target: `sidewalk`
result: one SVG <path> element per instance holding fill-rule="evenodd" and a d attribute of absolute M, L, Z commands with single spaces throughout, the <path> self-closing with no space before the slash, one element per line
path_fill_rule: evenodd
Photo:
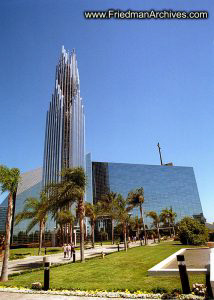
<path fill-rule="evenodd" d="M 0 290 L 0 296 L 1 300 L 24 300 L 44 300 L 48 299 L 53 300 L 94 300 L 117 300 L 119 299 L 130 300 L 130 298 L 112 298 L 98 297 L 72 296 L 53 295 L 43 294 L 29 294 L 25 293 L 5 292 L 1 292 Z"/>
<path fill-rule="evenodd" d="M 32 256 L 21 259 L 13 260 L 12 260 L 8 262 L 8 274 L 20 273 L 26 270 L 28 270 L 38 268 L 43 266 L 43 256 Z M 118 251 L 118 246 L 116 245 L 104 245 L 102 246 L 95 246 L 95 248 L 93 248 L 85 250 L 85 258 L 93 258 L 91 257 L 101 256 L 102 252 L 105 254 L 113 253 Z M 64 252 L 60 253 L 49 255 L 51 258 L 51 263 L 52 265 L 57 264 L 65 264 L 71 262 L 72 260 L 65 258 L 63 253 Z M 129 244 L 129 248 L 140 246 L 140 242 L 138 240 L 137 242 L 133 242 Z M 80 260 L 80 251 L 76 249 L 76 261 Z M 124 244 L 120 244 L 120 250 L 124 250 Z M 152 244 L 153 240 L 148 240 L 148 245 Z M 1 262 L 0 265 L 0 269 L 1 271 L 2 264 Z"/>

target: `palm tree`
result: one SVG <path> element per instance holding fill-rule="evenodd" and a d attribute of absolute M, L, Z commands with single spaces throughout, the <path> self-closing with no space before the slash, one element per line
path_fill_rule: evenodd
<path fill-rule="evenodd" d="M 137 216 L 136 216 L 133 218 L 132 216 L 130 224 L 131 225 L 131 229 L 137 230 L 136 231 L 137 239 L 139 239 L 140 235 L 140 229 L 142 226 L 142 220 Z"/>
<path fill-rule="evenodd" d="M 173 230 L 173 234 L 175 237 L 175 219 L 177 215 L 173 210 L 171 206 L 169 210 L 168 209 L 169 215 L 170 225 L 172 226 Z"/>
<path fill-rule="evenodd" d="M 64 236 L 63 227 L 66 226 L 66 230 L 68 225 L 69 226 L 70 236 L 70 243 L 72 243 L 72 230 L 74 219 L 75 219 L 70 210 L 62 210 L 57 212 L 55 218 L 57 223 L 59 224 L 61 232 L 61 240 L 63 245 L 64 243 Z M 68 233 L 67 236 L 67 241 L 66 241 L 68 244 Z M 67 230 L 66 231 L 67 234 Z"/>
<path fill-rule="evenodd" d="M 127 227 L 130 217 L 129 218 L 130 207 L 126 204 L 128 204 L 128 200 L 123 198 L 122 195 L 118 194 L 116 201 L 116 207 L 115 207 L 117 211 L 117 220 L 122 224 L 123 230 L 124 241 L 125 251 L 127 251 L 127 237 L 126 239 L 127 231 Z"/>
<path fill-rule="evenodd" d="M 116 217 L 117 212 L 116 214 L 115 205 L 118 194 L 114 192 L 111 192 L 103 195 L 102 196 L 99 202 L 101 203 L 101 209 L 102 209 L 105 216 L 107 215 L 108 216 L 111 218 L 112 230 L 112 244 L 114 244 L 114 221 Z"/>
<path fill-rule="evenodd" d="M 157 230 L 158 238 L 158 242 L 160 242 L 160 235 L 159 231 L 160 223 L 160 218 L 156 212 L 154 211 L 150 211 L 147 213 L 147 217 L 148 216 L 153 219 L 153 224 Z"/>
<path fill-rule="evenodd" d="M 163 209 L 160 215 L 161 219 L 161 223 L 162 221 L 166 227 L 167 226 L 169 227 L 170 237 L 172 236 L 171 231 L 171 226 L 173 226 L 173 232 L 174 230 L 174 222 L 176 215 L 177 214 L 173 212 L 172 207 L 169 209 L 167 208 Z"/>
<path fill-rule="evenodd" d="M 142 205 L 144 202 L 144 190 L 142 186 L 141 188 L 133 190 L 128 193 L 128 201 L 130 208 L 138 207 L 139 206 L 140 211 L 140 215 L 142 222 L 144 234 L 145 242 L 145 246 L 147 243 L 147 236 L 145 224 L 143 214 L 143 209 Z"/>
<path fill-rule="evenodd" d="M 50 209 L 55 216 L 59 209 L 64 209 L 71 206 L 73 203 L 77 203 L 77 212 L 79 217 L 80 233 L 80 247 L 81 261 L 83 262 L 85 261 L 84 256 L 84 195 L 86 184 L 86 176 L 83 168 L 79 167 L 71 168 L 64 169 L 61 173 L 61 181 L 57 183 L 53 183 L 48 185 L 45 189 L 48 195 L 50 204 Z"/>
<path fill-rule="evenodd" d="M 90 218 L 91 228 L 92 226 L 92 245 L 93 249 L 95 245 L 95 236 L 94 232 L 95 228 L 95 223 L 97 219 L 101 214 L 101 209 L 99 201 L 97 204 L 85 203 L 85 216 Z"/>
<path fill-rule="evenodd" d="M 15 224 L 16 225 L 22 221 L 27 219 L 31 219 L 31 220 L 26 230 L 27 233 L 29 233 L 35 225 L 39 224 L 39 244 L 38 255 L 41 255 L 42 239 L 43 233 L 45 228 L 45 224 L 47 220 L 47 215 L 49 207 L 48 204 L 49 206 L 48 200 L 46 195 L 43 191 L 40 195 L 40 201 L 36 198 L 30 197 L 25 200 L 25 204 L 22 212 L 21 212 L 16 215 Z"/>
<path fill-rule="evenodd" d="M 0 180 L 1 188 L 2 192 L 9 191 L 8 200 L 8 205 L 6 223 L 6 228 L 5 247 L 4 256 L 3 260 L 1 276 L 1 281 L 4 282 L 8 280 L 8 264 L 10 245 L 11 224 L 12 218 L 13 205 L 14 205 L 13 201 L 16 197 L 17 190 L 19 181 L 20 181 L 20 170 L 17 168 L 11 168 L 11 169 L 5 166 L 1 165 L 0 168 Z"/>

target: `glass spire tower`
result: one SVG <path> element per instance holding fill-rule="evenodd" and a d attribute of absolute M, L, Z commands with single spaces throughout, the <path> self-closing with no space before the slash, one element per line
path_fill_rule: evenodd
<path fill-rule="evenodd" d="M 69 52 L 65 50 L 63 45 L 61 56 L 58 64 L 56 68 L 55 86 L 46 119 L 45 143 L 44 150 L 43 173 L 43 183 L 44 187 L 48 183 L 60 181 L 60 173 L 63 168 L 74 167 L 80 166 L 85 167 L 85 121 L 83 101 L 80 95 L 80 87 L 79 74 L 77 66 L 76 54 L 74 49 L 70 55 Z"/>

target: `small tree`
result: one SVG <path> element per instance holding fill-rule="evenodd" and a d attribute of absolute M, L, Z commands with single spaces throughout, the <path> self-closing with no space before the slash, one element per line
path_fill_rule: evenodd
<path fill-rule="evenodd" d="M 160 242 L 160 235 L 159 231 L 160 223 L 160 218 L 156 212 L 155 211 L 151 211 L 147 213 L 147 217 L 148 216 L 153 219 L 153 224 L 157 231 L 158 238 L 158 242 Z"/>
<path fill-rule="evenodd" d="M 171 233 L 171 226 L 173 230 L 173 234 L 175 237 L 175 219 L 177 215 L 173 210 L 171 206 L 169 210 L 168 208 L 163 209 L 160 215 L 161 223 L 162 221 L 164 225 L 169 227 L 170 236 L 170 238 L 172 234 Z"/>
<path fill-rule="evenodd" d="M 11 227 L 12 215 L 13 208 L 14 202 L 13 204 L 13 199 L 16 199 L 16 195 L 19 181 L 20 181 L 20 170 L 17 168 L 11 168 L 11 169 L 1 165 L 0 168 L 0 180 L 1 188 L 2 192 L 9 191 L 8 200 L 8 205 L 6 221 L 6 228 L 5 247 L 4 256 L 3 260 L 1 276 L 1 281 L 4 282 L 8 280 L 8 262 L 9 258 L 10 242 Z"/>
<path fill-rule="evenodd" d="M 142 226 L 142 222 L 141 218 L 140 218 L 137 216 L 133 217 L 131 217 L 130 220 L 129 224 L 131 229 L 132 230 L 136 231 L 136 234 L 138 240 L 140 237 L 140 229 Z"/>
<path fill-rule="evenodd" d="M 179 233 L 178 235 L 180 240 L 182 244 L 193 245 L 201 245 L 205 244 L 208 240 L 208 230 L 204 224 L 202 224 L 198 221 L 190 217 L 184 217 L 179 223 Z"/>
<path fill-rule="evenodd" d="M 33 227 L 37 224 L 39 224 L 39 229 L 40 233 L 39 234 L 39 246 L 38 255 L 42 254 L 41 253 L 42 241 L 42 236 L 45 228 L 45 224 L 47 219 L 48 207 L 48 201 L 45 193 L 43 191 L 40 196 L 40 201 L 36 198 L 30 197 L 25 200 L 25 204 L 22 212 L 21 212 L 16 215 L 15 224 L 16 225 L 22 221 L 27 219 L 31 219 L 31 220 L 26 230 L 27 233 L 29 233 Z"/>
<path fill-rule="evenodd" d="M 64 243 L 64 238 L 63 227 L 66 227 L 67 230 L 67 226 L 69 226 L 70 234 L 70 241 L 72 244 L 72 235 L 73 229 L 72 231 L 73 225 L 74 219 L 75 219 L 71 212 L 72 211 L 66 210 L 62 210 L 57 212 L 55 218 L 57 223 L 59 224 L 61 233 L 61 242 Z M 67 241 L 66 241 L 68 244 L 68 233 L 67 236 Z"/>
<path fill-rule="evenodd" d="M 139 207 L 140 211 L 141 222 L 142 222 L 144 234 L 145 242 L 145 246 L 147 243 L 147 237 L 146 228 L 143 215 L 143 206 L 142 206 L 144 202 L 144 190 L 142 186 L 141 188 L 139 188 L 129 192 L 128 197 L 128 201 L 130 209 L 134 208 L 135 207 Z"/>
<path fill-rule="evenodd" d="M 55 215 L 59 209 L 64 209 L 71 206 L 73 203 L 77 203 L 77 213 L 79 218 L 80 234 L 80 254 L 81 262 L 85 262 L 84 253 L 84 217 L 85 213 L 84 208 L 84 195 L 86 184 L 86 177 L 84 169 L 80 167 L 71 168 L 63 169 L 61 173 L 61 181 L 57 183 L 53 183 L 46 186 L 45 191 L 47 192 L 50 204 L 50 208 L 53 214 Z"/>
<path fill-rule="evenodd" d="M 122 195 L 118 194 L 116 201 L 117 218 L 117 219 L 122 225 L 123 229 L 123 233 L 124 241 L 125 251 L 127 251 L 127 226 L 130 218 L 129 216 L 130 208 L 128 205 L 128 200 L 123 198 Z"/>
<path fill-rule="evenodd" d="M 173 211 L 172 207 L 170 207 L 170 209 L 168 211 L 169 215 L 170 225 L 172 226 L 173 230 L 173 234 L 175 237 L 175 219 L 177 215 L 176 212 Z"/>
<path fill-rule="evenodd" d="M 111 236 L 112 234 L 112 244 L 114 244 L 114 222 L 116 218 L 116 208 L 115 210 L 116 205 L 117 193 L 113 192 L 112 192 L 105 194 L 101 196 L 101 198 L 99 202 L 100 204 L 100 208 L 103 212 L 103 215 L 106 216 L 110 217 L 111 221 L 112 231 Z"/>
<path fill-rule="evenodd" d="M 95 241 L 95 236 L 94 232 L 95 228 L 95 223 L 97 219 L 100 214 L 100 208 L 99 201 L 97 204 L 85 203 L 85 216 L 90 218 L 91 227 L 92 231 L 92 246 L 94 249 Z"/>

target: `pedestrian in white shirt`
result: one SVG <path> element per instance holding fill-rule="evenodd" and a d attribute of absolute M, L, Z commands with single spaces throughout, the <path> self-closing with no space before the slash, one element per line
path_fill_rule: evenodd
<path fill-rule="evenodd" d="M 67 254 L 66 248 L 66 244 L 64 244 L 63 247 L 64 254 L 64 258 L 66 258 L 66 252 Z"/>

